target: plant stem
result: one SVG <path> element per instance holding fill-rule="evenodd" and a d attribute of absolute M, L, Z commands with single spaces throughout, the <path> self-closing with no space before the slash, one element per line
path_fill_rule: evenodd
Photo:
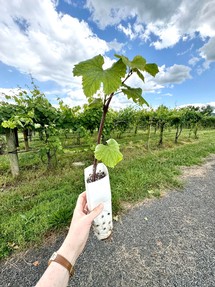
<path fill-rule="evenodd" d="M 114 92 L 112 92 L 107 100 L 105 95 L 105 97 L 103 107 L 103 112 L 102 116 L 98 133 L 97 141 L 97 145 L 100 144 L 105 121 L 106 115 L 107 114 L 110 103 L 114 95 Z M 93 169 L 92 177 L 92 181 L 93 183 L 96 179 L 96 172 L 97 164 L 97 160 L 94 156 Z M 122 82 L 122 86 L 128 78 L 132 75 L 133 71 L 131 69 L 128 74 L 124 80 Z"/>
<path fill-rule="evenodd" d="M 97 145 L 100 144 L 103 130 L 105 120 L 111 100 L 114 94 L 113 92 L 108 99 L 106 103 L 104 102 L 103 108 L 103 112 L 100 124 L 97 140 Z M 98 159 L 94 158 L 93 169 L 92 180 L 94 183 L 96 176 L 97 160 Z"/>

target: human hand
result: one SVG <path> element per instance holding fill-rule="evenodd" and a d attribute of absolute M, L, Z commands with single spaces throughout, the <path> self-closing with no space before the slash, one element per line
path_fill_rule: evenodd
<path fill-rule="evenodd" d="M 90 212 L 88 213 L 86 194 L 86 192 L 84 192 L 79 195 L 73 215 L 73 216 L 67 237 L 58 251 L 58 253 L 68 259 L 73 265 L 83 250 L 86 244 L 91 226 L 94 219 L 100 214 L 103 209 L 103 204 L 100 204 Z"/>

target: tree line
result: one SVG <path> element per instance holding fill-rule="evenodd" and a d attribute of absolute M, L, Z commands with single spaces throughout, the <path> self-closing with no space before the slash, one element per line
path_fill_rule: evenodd
<path fill-rule="evenodd" d="M 37 132 L 42 143 L 40 153 L 47 158 L 47 169 L 51 168 L 53 164 L 53 159 L 58 151 L 62 149 L 62 135 L 66 137 L 72 132 L 76 136 L 77 144 L 80 144 L 81 138 L 90 138 L 94 131 L 99 129 L 100 122 L 102 111 L 102 103 L 98 100 L 85 105 L 81 108 L 80 106 L 70 107 L 59 100 L 59 108 L 54 107 L 32 81 L 32 88 L 28 91 L 20 89 L 18 93 L 12 96 L 5 95 L 7 102 L 0 102 L 0 134 L 5 136 L 8 156 L 13 177 L 17 177 L 20 173 L 19 168 L 18 153 L 17 149 L 19 145 L 18 132 L 23 134 L 23 138 L 26 152 L 29 150 L 29 139 L 31 139 L 33 133 Z M 110 109 L 107 115 L 102 137 L 103 144 L 111 133 L 115 132 L 119 138 L 126 132 L 132 130 L 136 135 L 141 128 L 147 131 L 147 148 L 150 149 L 150 141 L 152 129 L 159 134 L 159 140 L 158 145 L 163 145 L 163 140 L 164 130 L 168 127 L 175 127 L 175 133 L 174 142 L 177 143 L 183 129 L 187 127 L 196 139 L 198 136 L 198 131 L 199 127 L 208 128 L 215 128 L 215 117 L 213 114 L 213 107 L 209 106 L 201 107 L 188 106 L 183 108 L 170 109 L 162 105 L 155 109 L 137 109 L 130 107 L 117 111 Z M 0 154 L 3 153 L 3 141 L 0 140 Z"/>

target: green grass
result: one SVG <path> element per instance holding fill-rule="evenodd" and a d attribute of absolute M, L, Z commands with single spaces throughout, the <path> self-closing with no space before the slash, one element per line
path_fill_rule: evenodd
<path fill-rule="evenodd" d="M 73 167 L 72 161 L 84 161 L 86 166 L 92 163 L 92 153 L 89 149 L 81 148 L 68 150 L 59 157 L 59 163 L 55 170 L 47 172 L 44 165 L 39 158 L 37 152 L 32 151 L 20 154 L 21 177 L 16 180 L 12 179 L 8 170 L 8 161 L 5 155 L 0 157 L 0 189 L 2 185 L 0 196 L 0 258 L 7 256 L 16 249 L 21 250 L 27 248 L 33 244 L 40 244 L 44 239 L 47 233 L 54 230 L 59 230 L 69 224 L 78 194 L 84 190 L 83 173 L 83 167 Z M 140 201 L 147 197 L 158 196 L 163 189 L 178 188 L 182 186 L 178 176 L 180 173 L 180 166 L 188 166 L 201 163 L 203 159 L 210 154 L 215 152 L 215 130 L 211 131 L 200 131 L 198 140 L 188 139 L 186 133 L 180 140 L 178 145 L 173 144 L 174 132 L 165 133 L 164 144 L 162 148 L 157 149 L 158 135 L 152 135 L 151 149 L 150 153 L 146 150 L 145 145 L 146 138 L 144 133 L 140 133 L 134 137 L 127 135 L 123 138 L 119 139 L 125 159 L 113 169 L 109 169 L 111 181 L 113 200 L 113 210 L 115 214 L 122 210 L 122 202 L 126 201 L 130 203 Z"/>
<path fill-rule="evenodd" d="M 192 143 L 180 145 L 176 145 L 173 147 L 166 149 L 155 150 L 150 153 L 147 153 L 140 149 L 139 145 L 137 149 L 133 149 L 129 152 L 125 150 L 125 160 L 116 167 L 115 170 L 110 172 L 113 194 L 121 201 L 135 202 L 143 199 L 151 194 L 157 195 L 160 191 L 168 188 L 181 187 L 182 183 L 177 176 L 181 174 L 180 166 L 189 166 L 202 163 L 203 158 L 214 152 L 215 154 L 215 132 L 211 133 L 206 133 L 202 134 L 202 138 Z"/>

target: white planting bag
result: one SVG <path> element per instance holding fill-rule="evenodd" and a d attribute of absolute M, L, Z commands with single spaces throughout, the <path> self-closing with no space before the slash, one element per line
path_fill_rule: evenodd
<path fill-rule="evenodd" d="M 112 215 L 111 190 L 110 186 L 109 175 L 107 167 L 102 163 L 97 164 L 97 172 L 101 171 L 105 173 L 105 177 L 94 182 L 87 183 L 89 176 L 93 171 L 93 165 L 90 166 L 84 169 L 84 174 L 86 191 L 88 208 L 90 212 L 94 208 L 101 203 L 104 203 L 104 208 L 101 214 L 95 218 L 93 225 L 95 235 L 96 235 L 99 240 L 105 239 L 109 237 L 111 233 L 113 228 Z"/>

